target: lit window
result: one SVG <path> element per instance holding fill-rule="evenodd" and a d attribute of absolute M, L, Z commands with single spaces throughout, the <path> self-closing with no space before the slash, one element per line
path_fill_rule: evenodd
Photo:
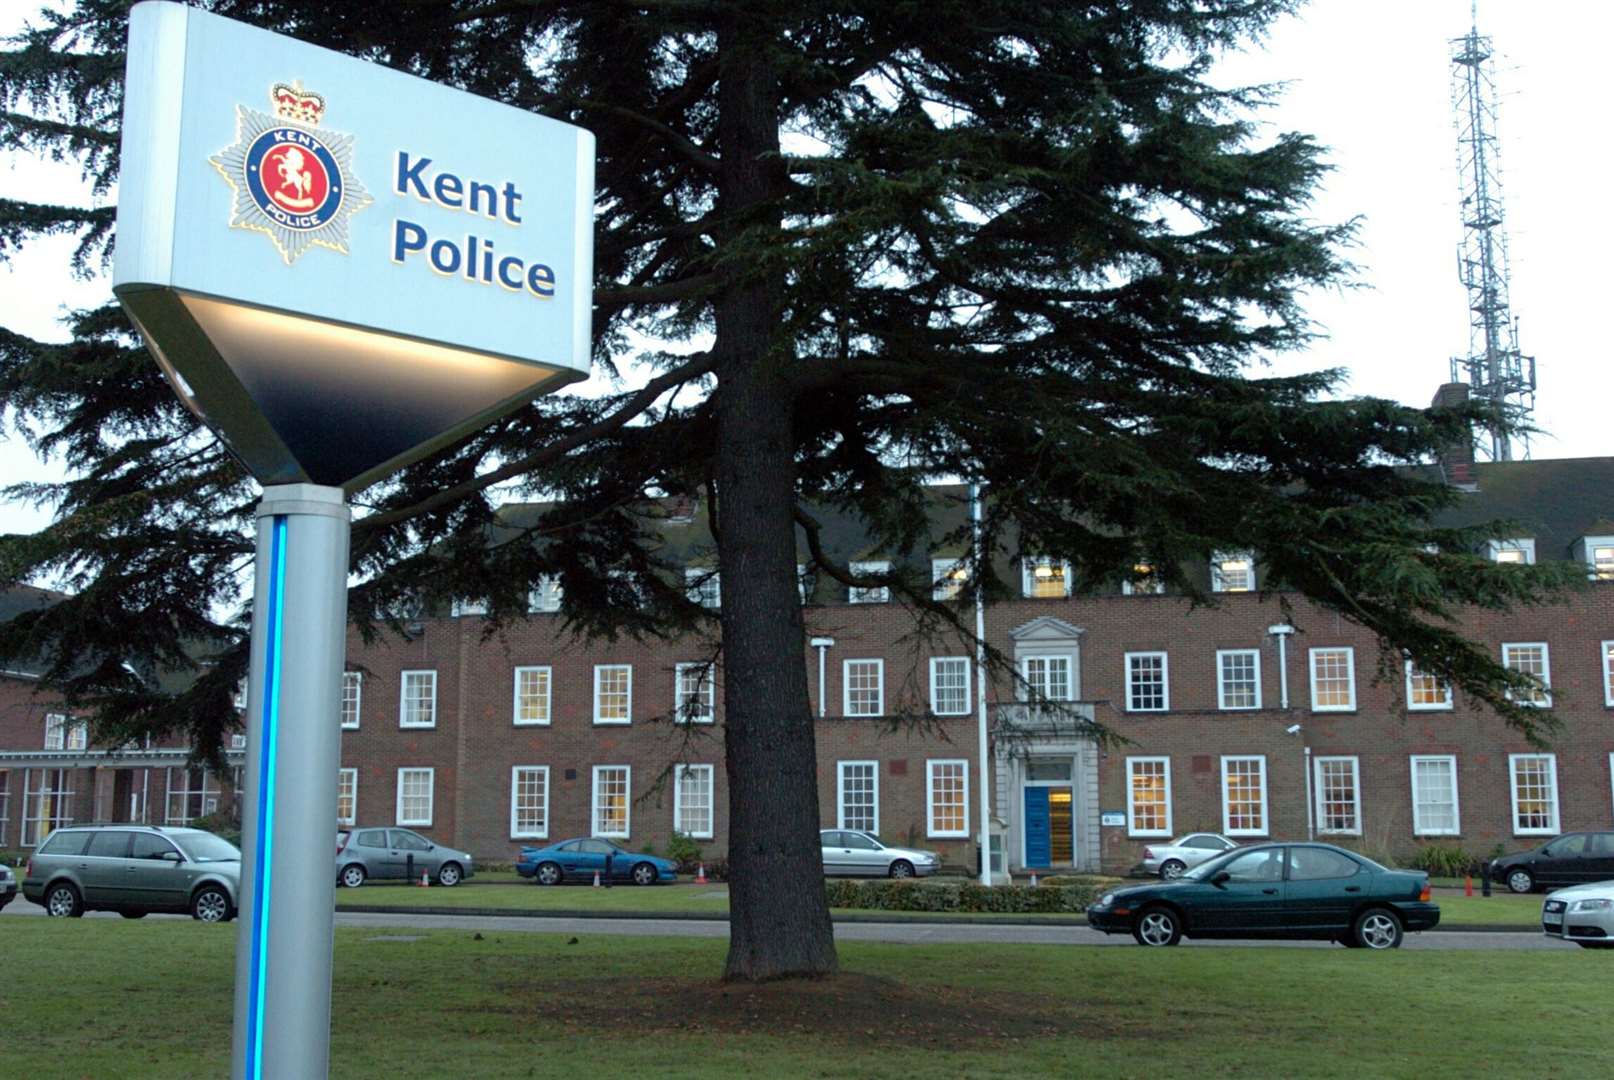
<path fill-rule="evenodd" d="M 69 724 L 67 730 L 67 750 L 72 751 L 82 751 L 88 748 L 88 721 L 80 720 Z"/>
<path fill-rule="evenodd" d="M 340 727 L 344 729 L 357 729 L 360 725 L 360 712 L 362 692 L 362 672 L 348 671 L 343 673 Z"/>
<path fill-rule="evenodd" d="M 953 559 L 932 559 L 933 589 L 933 599 L 939 601 L 953 600 L 961 595 L 969 580 L 969 568 L 961 557 Z"/>
<path fill-rule="evenodd" d="M 713 789 L 714 767 L 708 764 L 678 766 L 674 796 L 674 827 L 676 832 L 698 839 L 711 839 L 714 835 L 714 804 Z"/>
<path fill-rule="evenodd" d="M 1169 709 L 1168 665 L 1167 654 L 1162 652 L 1126 653 L 1126 698 L 1128 711 L 1165 711 Z"/>
<path fill-rule="evenodd" d="M 562 593 L 559 577 L 551 576 L 540 577 L 536 586 L 528 592 L 528 613 L 556 613 L 561 609 Z"/>
<path fill-rule="evenodd" d="M 217 777 L 204 768 L 166 768 L 166 791 L 165 823 L 171 825 L 186 825 L 195 819 L 209 816 L 217 811 L 221 792 Z"/>
<path fill-rule="evenodd" d="M 1490 542 L 1490 551 L 1492 559 L 1498 563 L 1524 565 L 1536 563 L 1534 538 L 1517 538 L 1519 539 L 1495 540 Z"/>
<path fill-rule="evenodd" d="M 1310 650 L 1312 711 L 1348 711 L 1356 708 L 1354 681 L 1354 648 L 1315 648 Z"/>
<path fill-rule="evenodd" d="M 1259 650 L 1219 650 L 1217 654 L 1218 688 L 1218 707 L 1223 710 L 1261 709 L 1260 662 Z"/>
<path fill-rule="evenodd" d="M 1357 757 L 1318 757 L 1315 762 L 1316 819 L 1321 833 L 1360 835 L 1359 765 Z"/>
<path fill-rule="evenodd" d="M 549 770 L 547 766 L 513 766 L 511 775 L 510 838 L 548 838 Z"/>
<path fill-rule="evenodd" d="M 1406 696 L 1409 710 L 1418 711 L 1450 710 L 1454 707 L 1450 685 L 1438 677 L 1417 668 L 1410 660 L 1405 663 L 1406 681 Z"/>
<path fill-rule="evenodd" d="M 23 816 L 20 842 L 23 847 L 34 847 L 43 842 L 53 830 L 73 824 L 74 791 L 70 782 L 76 770 L 59 768 L 25 770 Z"/>
<path fill-rule="evenodd" d="M 1212 590 L 1216 592 L 1244 592 L 1253 591 L 1256 587 L 1255 564 L 1253 556 L 1247 553 L 1233 553 L 1231 554 L 1218 554 L 1212 561 Z"/>
<path fill-rule="evenodd" d="M 430 728 L 435 726 L 435 711 L 437 672 L 424 671 L 404 671 L 401 676 L 402 688 L 400 707 L 400 728 Z"/>
<path fill-rule="evenodd" d="M 430 827 L 433 821 L 434 768 L 399 768 L 397 772 L 396 825 L 403 826 Z"/>
<path fill-rule="evenodd" d="M 879 820 L 878 807 L 878 780 L 877 761 L 842 761 L 837 764 L 837 828 L 878 833 Z"/>
<path fill-rule="evenodd" d="M 843 662 L 843 716 L 884 716 L 883 683 L 883 659 L 851 659 Z"/>
<path fill-rule="evenodd" d="M 1588 576 L 1593 580 L 1604 581 L 1614 581 L 1614 537 L 1594 537 L 1587 540 L 1587 559 L 1589 566 Z"/>
<path fill-rule="evenodd" d="M 936 716 L 953 715 L 967 715 L 970 711 L 970 663 L 965 657 L 934 657 L 930 659 L 931 709 Z"/>
<path fill-rule="evenodd" d="M 625 838 L 629 835 L 630 815 L 630 788 L 631 766 L 594 766 L 593 771 L 593 797 L 592 836 Z"/>
<path fill-rule="evenodd" d="M 1230 836 L 1263 836 L 1267 834 L 1267 803 L 1265 781 L 1265 756 L 1249 757 L 1222 757 L 1223 832 Z"/>
<path fill-rule="evenodd" d="M 848 586 L 848 604 L 887 603 L 890 597 L 889 588 L 883 585 L 870 587 Z M 890 561 L 855 561 L 849 564 L 849 573 L 855 577 L 875 577 L 888 574 L 890 570 Z"/>
<path fill-rule="evenodd" d="M 1601 663 L 1605 695 L 1605 705 L 1614 707 L 1614 641 L 1602 641 L 1601 646 Z"/>
<path fill-rule="evenodd" d="M 1503 666 L 1533 678 L 1538 687 L 1519 697 L 1508 695 L 1522 705 L 1547 708 L 1551 708 L 1550 673 L 1547 643 L 1505 643 L 1502 647 Z"/>
<path fill-rule="evenodd" d="M 337 803 L 337 824 L 350 826 L 356 824 L 356 815 L 358 776 L 358 768 L 341 768 L 339 772 L 339 779 Z"/>
<path fill-rule="evenodd" d="M 963 760 L 932 760 L 927 762 L 927 836 L 935 838 L 968 836 L 968 763 Z"/>
<path fill-rule="evenodd" d="M 1134 565 L 1132 575 L 1122 581 L 1122 595 L 1158 595 L 1165 593 L 1165 583 L 1155 574 L 1154 567 L 1147 563 L 1139 563 Z"/>
<path fill-rule="evenodd" d="M 1023 595 L 1030 598 L 1064 598 L 1070 595 L 1070 570 L 1068 561 L 1052 557 L 1040 556 L 1022 558 L 1022 575 Z"/>
<path fill-rule="evenodd" d="M 593 720 L 595 724 L 627 724 L 631 722 L 631 695 L 632 665 L 594 665 L 594 715 Z"/>
<path fill-rule="evenodd" d="M 715 680 L 712 665 L 708 663 L 679 663 L 675 667 L 676 701 L 675 723 L 712 723 L 715 719 Z"/>
<path fill-rule="evenodd" d="M 1072 699 L 1072 658 L 1068 655 L 1024 656 L 1021 661 L 1022 674 L 1025 681 L 1024 691 L 1029 700 L 1067 701 Z"/>
<path fill-rule="evenodd" d="M 1458 835 L 1459 831 L 1459 813 L 1456 764 L 1455 757 L 1448 755 L 1416 756 L 1411 758 L 1411 777 L 1415 835 L 1422 836 Z"/>
<path fill-rule="evenodd" d="M 1559 810 L 1556 780 L 1556 759 L 1554 754 L 1509 754 L 1510 784 L 1515 835 L 1556 835 L 1559 831 Z"/>
<path fill-rule="evenodd" d="M 1128 835 L 1133 836 L 1155 836 L 1166 837 L 1172 834 L 1170 759 L 1163 757 L 1127 758 L 1128 786 Z"/>
<path fill-rule="evenodd" d="M 547 666 L 518 666 L 514 670 L 513 724 L 517 726 L 538 725 L 547 725 L 551 723 L 551 668 Z"/>
<path fill-rule="evenodd" d="M 686 591 L 688 598 L 691 602 L 712 610 L 720 609 L 720 577 L 718 571 L 709 567 L 685 568 Z"/>

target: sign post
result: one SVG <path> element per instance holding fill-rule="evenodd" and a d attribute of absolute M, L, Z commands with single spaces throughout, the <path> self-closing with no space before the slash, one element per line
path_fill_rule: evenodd
<path fill-rule="evenodd" d="M 232 1072 L 236 1078 L 322 1077 L 328 1073 L 335 870 L 333 861 L 350 522 L 346 497 L 550 391 L 588 376 L 592 303 L 593 137 L 575 127 L 165 0 L 148 0 L 131 8 L 113 289 L 178 396 L 265 488 L 259 507 L 249 690 Z"/>

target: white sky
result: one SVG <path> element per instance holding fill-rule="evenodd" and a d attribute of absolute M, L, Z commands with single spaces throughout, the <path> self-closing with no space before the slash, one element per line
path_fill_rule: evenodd
<path fill-rule="evenodd" d="M 1448 42 L 1469 28 L 1468 0 L 1315 0 L 1299 17 L 1282 22 L 1263 49 L 1230 59 L 1218 77 L 1223 84 L 1287 81 L 1283 102 L 1264 116 L 1276 129 L 1312 133 L 1335 167 L 1313 209 L 1317 221 L 1363 217 L 1358 247 L 1349 253 L 1364 288 L 1314 295 L 1307 308 L 1329 337 L 1304 354 L 1281 359 L 1277 372 L 1339 366 L 1351 370 L 1348 391 L 1425 405 L 1449 373 L 1449 358 L 1467 350 L 1466 302 L 1456 276 L 1455 250 L 1461 236 Z M 1609 354 L 1601 326 L 1604 251 L 1614 250 L 1614 215 L 1596 212 L 1591 193 L 1611 174 L 1614 154 L 1600 124 L 1606 42 L 1614 37 L 1614 5 L 1599 0 L 1483 0 L 1479 28 L 1494 39 L 1501 104 L 1500 138 L 1512 273 L 1512 311 L 1520 320 L 1520 347 L 1538 360 L 1537 424 L 1547 432 L 1533 444 L 1535 458 L 1611 455 L 1614 445 L 1607 422 Z M 63 341 L 62 313 L 102 302 L 108 285 L 74 279 L 67 271 L 71 240 L 44 240 L 0 267 L 0 325 L 36 338 Z M 0 154 L 0 197 L 69 203 L 85 198 L 76 168 Z M 0 484 L 60 474 L 60 468 L 40 463 L 9 430 L 0 445 Z M 49 513 L 0 502 L 0 532 L 32 531 L 46 524 Z M 0 35 L 14 32 L 30 5 L 9 0 L 0 16 Z"/>

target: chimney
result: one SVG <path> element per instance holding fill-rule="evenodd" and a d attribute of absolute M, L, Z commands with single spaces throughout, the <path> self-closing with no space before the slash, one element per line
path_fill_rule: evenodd
<path fill-rule="evenodd" d="M 1469 436 L 1459 441 L 1455 441 L 1440 449 L 1437 454 L 1437 460 L 1447 484 L 1460 487 L 1470 487 L 1474 485 L 1473 467 L 1474 463 L 1474 448 L 1471 430 Z M 1439 387 L 1431 403 L 1431 408 L 1448 408 L 1459 407 L 1467 403 L 1470 397 L 1470 385 L 1459 382 L 1450 382 Z"/>

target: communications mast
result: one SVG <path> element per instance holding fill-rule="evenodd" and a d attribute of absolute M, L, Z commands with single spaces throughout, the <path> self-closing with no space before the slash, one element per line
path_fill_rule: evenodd
<path fill-rule="evenodd" d="M 1452 41 L 1453 86 L 1463 237 L 1458 250 L 1458 274 L 1467 292 L 1470 328 L 1467 356 L 1451 359 L 1451 381 L 1468 383 L 1472 398 L 1496 405 L 1503 414 L 1516 422 L 1532 420 L 1536 383 L 1536 358 L 1522 355 L 1517 342 L 1517 321 L 1509 312 L 1509 276 L 1497 134 L 1497 98 L 1492 61 L 1491 39 L 1478 33 L 1476 0 L 1469 34 Z M 1512 436 L 1493 426 L 1489 434 L 1489 459 L 1499 462 L 1529 455 L 1528 435 Z"/>

